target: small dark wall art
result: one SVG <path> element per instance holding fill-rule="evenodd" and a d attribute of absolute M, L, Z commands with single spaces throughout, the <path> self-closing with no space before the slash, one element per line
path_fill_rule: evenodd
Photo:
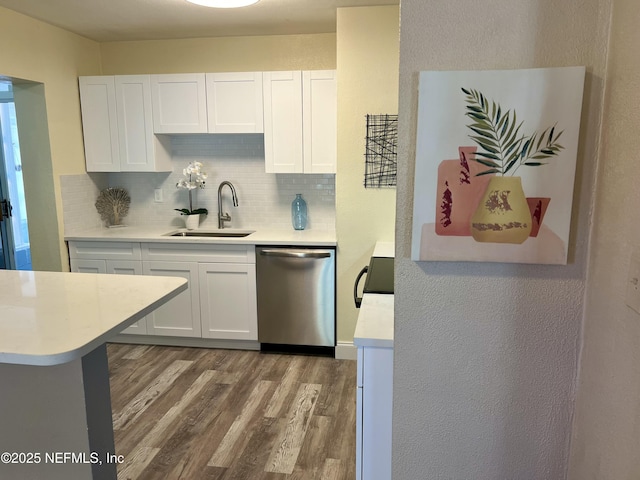
<path fill-rule="evenodd" d="M 585 72 L 584 66 L 517 70 L 485 71 L 421 72 L 420 76 L 414 194 L 412 260 L 497 262 L 516 263 L 566 264 Z"/>
<path fill-rule="evenodd" d="M 397 127 L 398 115 L 382 114 L 384 115 L 366 115 L 366 141 L 365 164 L 365 173 L 364 184 L 365 188 L 373 188 L 396 187 L 397 163 L 397 140 L 398 132 Z"/>

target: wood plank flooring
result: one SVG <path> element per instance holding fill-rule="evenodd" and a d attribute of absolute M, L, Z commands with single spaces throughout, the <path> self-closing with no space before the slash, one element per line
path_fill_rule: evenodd
<path fill-rule="evenodd" d="M 355 420 L 356 362 L 325 357 L 229 350 L 108 344 L 108 352 L 116 452 L 126 460 L 118 468 L 118 480 L 184 479 L 189 480 L 353 480 L 355 476 Z"/>

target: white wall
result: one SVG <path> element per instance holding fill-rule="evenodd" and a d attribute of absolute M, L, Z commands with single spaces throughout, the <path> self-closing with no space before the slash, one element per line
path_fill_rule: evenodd
<path fill-rule="evenodd" d="M 399 175 L 397 194 L 393 479 L 520 480 L 554 480 L 566 478 L 579 351 L 589 232 L 605 73 L 610 7 L 609 0 L 517 0 L 512 2 L 464 0 L 445 2 L 430 0 L 403 0 L 401 5 Z M 410 261 L 411 224 L 418 71 L 425 70 L 524 68 L 586 64 L 587 70 L 570 241 L 569 266 L 414 262 Z"/>
<path fill-rule="evenodd" d="M 640 315 L 624 305 L 631 254 L 640 255 L 640 200 L 637 134 L 640 124 L 640 59 L 637 48 L 640 43 L 640 33 L 637 23 L 640 18 L 640 4 L 635 0 L 614 0 L 606 98 L 604 113 L 601 161 L 599 168 L 585 307 L 584 339 L 569 476 L 570 480 L 623 479 L 638 479 L 640 475 Z"/>

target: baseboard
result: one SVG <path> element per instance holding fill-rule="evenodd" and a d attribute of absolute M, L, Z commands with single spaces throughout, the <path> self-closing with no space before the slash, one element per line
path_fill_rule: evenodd
<path fill-rule="evenodd" d="M 210 348 L 232 349 L 255 350 L 260 350 L 260 343 L 256 341 L 232 340 L 221 340 L 186 337 L 172 337 L 141 335 L 119 334 L 109 340 L 110 342 L 119 343 L 170 346 Z"/>
<path fill-rule="evenodd" d="M 335 349 L 335 358 L 345 360 L 357 360 L 357 347 L 351 342 L 338 342 L 338 343 Z"/>
<path fill-rule="evenodd" d="M 115 343 L 122 343 L 152 345 L 175 346 L 214 348 L 241 349 L 250 350 L 260 350 L 260 343 L 256 341 L 219 340 L 185 337 L 167 337 L 144 335 L 119 334 L 109 340 Z M 357 347 L 351 342 L 339 342 L 335 348 L 335 358 L 343 360 L 357 360 Z"/>

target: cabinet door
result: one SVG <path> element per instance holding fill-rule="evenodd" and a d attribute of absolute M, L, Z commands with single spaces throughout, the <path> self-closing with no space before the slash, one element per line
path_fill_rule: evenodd
<path fill-rule="evenodd" d="M 186 278 L 189 282 L 188 289 L 147 316 L 147 333 L 153 335 L 193 337 L 201 337 L 198 280 L 198 264 L 194 262 L 152 262 L 143 262 L 143 271 L 145 275 L 165 276 Z"/>
<path fill-rule="evenodd" d="M 114 76 L 90 76 L 79 78 L 79 83 L 84 141 L 86 168 L 88 172 L 112 172 L 120 170 L 115 89 Z"/>
<path fill-rule="evenodd" d="M 303 107 L 304 173 L 336 173 L 337 145 L 337 90 L 336 73 L 333 69 L 325 71 L 303 71 Z"/>
<path fill-rule="evenodd" d="M 368 480 L 391 480 L 392 409 L 393 389 L 393 348 L 381 348 L 367 347 L 358 349 L 358 387 L 360 399 L 357 415 L 361 417 L 359 432 L 362 436 L 357 442 L 361 450 L 357 452 L 357 469 L 362 473 L 360 478 Z"/>
<path fill-rule="evenodd" d="M 201 133 L 207 133 L 206 96 L 205 74 L 174 74 L 170 75 L 151 75 L 154 133 L 158 134 Z"/>
<path fill-rule="evenodd" d="M 70 268 L 72 272 L 85 273 L 99 273 L 103 274 L 106 273 L 106 260 L 76 259 L 70 259 Z"/>
<path fill-rule="evenodd" d="M 203 328 L 202 336 L 206 338 L 246 340 L 257 340 L 257 309 L 256 286 L 256 272 L 254 264 L 200 263 L 199 268 L 201 315 Z"/>
<path fill-rule="evenodd" d="M 263 133 L 263 109 L 262 72 L 246 72 L 244 73 L 206 73 L 208 129 L 209 133 Z"/>
<path fill-rule="evenodd" d="M 303 173 L 302 95 L 302 87 L 301 72 L 263 72 L 264 113 L 265 167 L 267 173 Z"/>
<path fill-rule="evenodd" d="M 107 260 L 106 263 L 106 273 L 110 274 L 129 275 L 142 275 L 142 261 L 129 261 Z M 120 333 L 129 334 L 147 334 L 146 319 L 144 318 L 126 328 Z"/>
<path fill-rule="evenodd" d="M 150 75 L 115 76 L 115 85 L 118 127 L 120 170 L 125 171 L 147 172 L 154 171 L 171 171 L 168 152 L 163 148 L 153 132 L 153 123 Z"/>

